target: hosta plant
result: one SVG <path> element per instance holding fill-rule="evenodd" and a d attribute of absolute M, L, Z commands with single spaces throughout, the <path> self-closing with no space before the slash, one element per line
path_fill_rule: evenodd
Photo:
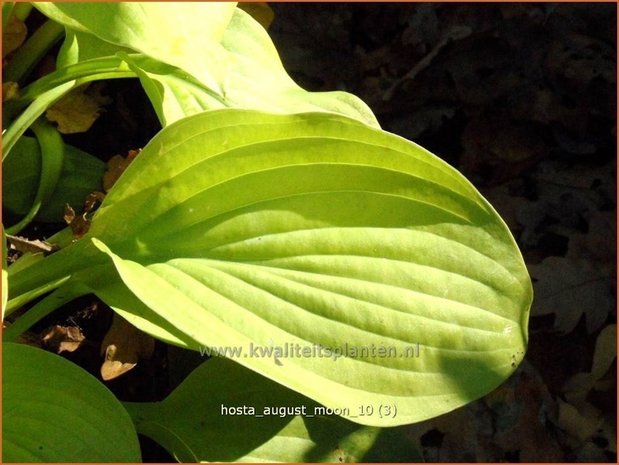
<path fill-rule="evenodd" d="M 18 60 L 10 75 L 21 85 L 16 97 L 4 103 L 3 153 L 5 208 L 25 218 L 5 229 L 14 234 L 33 219 L 47 220 L 69 200 L 99 188 L 102 165 L 86 153 L 65 145 L 59 132 L 42 116 L 52 105 L 77 87 L 99 79 L 138 78 L 163 127 L 118 180 L 92 218 L 89 231 L 78 239 L 65 230 L 50 239 L 61 249 L 44 257 L 27 254 L 3 271 L 4 317 L 11 322 L 4 331 L 4 414 L 3 457 L 5 461 L 140 461 L 136 432 L 152 437 L 180 461 L 396 461 L 416 458 L 402 437 L 387 427 L 416 422 L 451 411 L 492 391 L 516 369 L 526 350 L 528 313 L 532 297 L 530 280 L 513 237 L 495 210 L 459 172 L 416 144 L 382 130 L 368 107 L 350 93 L 307 93 L 288 77 L 264 28 L 233 3 L 42 3 L 33 5 L 49 18 L 49 36 L 31 36 L 29 47 L 44 52 L 52 41 L 64 36 L 55 71 L 29 82 L 26 66 Z M 168 344 L 219 355 L 204 362 L 164 401 L 157 403 L 119 403 L 100 382 L 61 357 L 15 343 L 23 332 L 63 304 L 92 292 L 134 326 Z M 63 425 L 53 421 L 53 408 L 62 409 Z M 35 138 L 23 136 L 32 127 Z"/>

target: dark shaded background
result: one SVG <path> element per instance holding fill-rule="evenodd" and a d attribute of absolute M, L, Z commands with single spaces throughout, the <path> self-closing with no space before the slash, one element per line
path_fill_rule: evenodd
<path fill-rule="evenodd" d="M 436 419 L 405 427 L 410 438 L 422 447 L 426 461 L 616 461 L 616 329 L 616 4 L 561 4 L 440 4 L 436 3 L 392 4 L 312 4 L 274 3 L 275 19 L 269 30 L 287 70 L 299 84 L 310 90 L 345 90 L 360 96 L 375 112 L 383 128 L 421 144 L 462 171 L 494 205 L 514 233 L 534 281 L 536 295 L 530 322 L 530 342 L 527 358 L 510 381 L 477 402 Z M 590 374 L 594 360 L 602 374 Z"/>

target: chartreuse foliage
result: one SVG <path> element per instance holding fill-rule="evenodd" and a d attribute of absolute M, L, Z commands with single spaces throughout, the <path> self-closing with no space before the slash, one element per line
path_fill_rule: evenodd
<path fill-rule="evenodd" d="M 515 370 L 526 350 L 528 313 L 532 296 L 530 280 L 514 239 L 497 213 L 462 175 L 422 147 L 379 129 L 373 115 L 357 98 L 344 93 L 312 94 L 297 87 L 284 71 L 266 32 L 247 14 L 226 4 L 100 4 L 44 3 L 36 7 L 67 30 L 56 71 L 29 85 L 7 111 L 10 123 L 4 155 L 17 156 L 23 130 L 42 113 L 53 98 L 80 83 L 96 79 L 133 76 L 140 79 L 164 126 L 116 183 L 93 218 L 89 233 L 42 260 L 21 259 L 9 268 L 7 315 L 36 297 L 51 292 L 5 330 L 4 341 L 11 341 L 43 316 L 78 295 L 93 292 L 131 323 L 161 340 L 193 350 L 216 349 L 233 360 L 211 359 L 199 367 L 166 400 L 157 404 L 125 404 L 138 430 L 158 441 L 180 460 L 239 461 L 406 460 L 411 453 L 394 444 L 396 456 L 377 454 L 382 443 L 400 444 L 396 434 L 375 428 L 415 422 L 453 410 L 493 390 Z M 222 416 L 221 406 L 325 407 L 343 416 Z M 20 433 L 37 438 L 40 428 L 22 423 Z M 11 363 L 29 365 L 34 348 Z M 57 186 L 67 186 L 70 173 L 62 171 Z M 100 421 L 83 409 L 81 421 Z M 24 382 L 21 390 L 37 392 L 37 385 Z M 86 428 L 77 443 L 92 441 Z M 62 450 L 57 450 L 56 460 L 68 461 Z"/>

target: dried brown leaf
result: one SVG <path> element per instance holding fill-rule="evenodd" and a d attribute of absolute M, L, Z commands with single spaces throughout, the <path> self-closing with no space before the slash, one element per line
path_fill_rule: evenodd
<path fill-rule="evenodd" d="M 558 399 L 559 411 L 557 422 L 559 427 L 581 441 L 585 441 L 591 437 L 600 427 L 603 421 L 599 411 L 589 405 L 581 411 L 571 404 Z"/>
<path fill-rule="evenodd" d="M 134 368 L 137 364 L 137 362 L 122 362 L 116 359 L 121 356 L 117 353 L 123 351 L 113 344 L 109 344 L 105 351 L 105 358 L 100 371 L 103 380 L 107 381 L 112 380 L 120 376 Z"/>
<path fill-rule="evenodd" d="M 88 232 L 90 225 L 90 221 L 89 214 L 93 212 L 97 204 L 102 202 L 106 194 L 99 192 L 91 192 L 86 198 L 84 204 L 84 209 L 82 215 L 77 215 L 74 210 L 70 205 L 66 204 L 64 209 L 64 213 L 63 217 L 65 221 L 70 227 L 72 231 L 74 239 L 78 239 Z"/>
<path fill-rule="evenodd" d="M 119 155 L 115 155 L 107 162 L 108 168 L 103 177 L 103 187 L 106 193 L 110 190 L 118 179 L 140 152 L 140 150 L 130 150 L 126 157 Z"/>
<path fill-rule="evenodd" d="M 58 250 L 58 246 L 55 244 L 51 244 L 47 242 L 39 240 L 30 240 L 21 236 L 17 236 L 7 235 L 6 237 L 10 244 L 12 249 L 16 250 L 23 253 L 39 253 L 41 252 L 46 253 L 50 253 Z"/>
<path fill-rule="evenodd" d="M 541 376 L 531 366 L 525 365 L 514 378 L 511 383 L 506 383 L 483 399 L 495 416 L 494 431 L 491 441 L 502 451 L 510 451 L 519 450 L 519 457 L 522 462 L 542 461 L 547 462 L 563 462 L 563 452 L 553 436 L 549 432 L 545 423 L 545 417 L 553 413 L 555 404 Z"/>
<path fill-rule="evenodd" d="M 609 270 L 613 270 L 616 265 L 616 251 L 617 224 L 616 211 L 601 211 L 593 212 L 588 218 L 588 233 L 575 233 L 570 236 L 569 248 L 566 257 L 576 259 L 582 258 L 593 261 L 600 269 Z"/>
<path fill-rule="evenodd" d="M 598 336 L 596 342 L 591 371 L 578 373 L 570 378 L 563 386 L 563 393 L 566 400 L 573 406 L 577 408 L 583 408 L 587 402 L 587 397 L 592 389 L 596 388 L 596 383 L 605 376 L 610 369 L 617 355 L 616 350 L 617 330 L 616 325 L 612 324 L 605 327 Z"/>
<path fill-rule="evenodd" d="M 64 134 L 69 134 L 85 132 L 89 129 L 99 116 L 102 111 L 102 106 L 106 104 L 110 103 L 110 99 L 101 95 L 101 86 L 92 86 L 87 88 L 81 87 L 71 92 L 61 99 L 46 111 L 46 115 L 47 119 L 58 124 L 58 131 Z"/>
<path fill-rule="evenodd" d="M 77 326 L 65 326 L 55 325 L 46 332 L 42 339 L 43 343 L 50 349 L 58 353 L 66 351 L 69 352 L 73 352 L 79 348 L 85 341 L 85 337 Z"/>
<path fill-rule="evenodd" d="M 134 368 L 140 359 L 147 359 L 151 357 L 154 350 L 154 339 L 149 335 L 139 330 L 117 314 L 115 314 L 113 320 L 112 325 L 103 339 L 101 346 L 101 354 L 106 356 L 101 368 L 101 375 L 104 380 L 111 380 L 116 378 Z"/>
<path fill-rule="evenodd" d="M 85 215 L 76 215 L 74 209 L 67 204 L 64 210 L 64 219 L 66 223 L 70 226 L 74 239 L 78 239 L 88 232 L 90 224 L 90 220 Z"/>

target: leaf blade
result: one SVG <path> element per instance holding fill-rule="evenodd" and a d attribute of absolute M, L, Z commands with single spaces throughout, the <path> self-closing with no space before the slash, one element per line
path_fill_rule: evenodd
<path fill-rule="evenodd" d="M 399 406 L 398 418 L 356 418 L 360 423 L 385 426 L 419 421 L 448 411 L 486 394 L 511 374 L 525 353 L 531 289 L 525 266 L 506 225 L 475 189 L 457 172 L 418 146 L 343 117 L 323 114 L 272 115 L 236 110 L 220 110 L 193 116 L 167 128 L 141 153 L 106 199 L 93 222 L 91 236 L 111 259 L 125 284 L 145 304 L 199 346 L 241 346 L 246 355 L 253 347 L 319 346 L 329 348 L 374 346 L 394 349 L 394 355 L 345 356 L 332 361 L 327 357 L 240 357 L 235 361 L 330 407 L 352 410 L 366 403 Z M 403 357 L 404 350 L 419 343 L 421 350 L 419 357 Z"/>
<path fill-rule="evenodd" d="M 122 406 L 107 389 L 95 379 L 67 361 L 38 349 L 20 344 L 4 343 L 3 351 L 3 462 L 58 462 L 111 461 L 134 462 L 140 461 L 140 451 L 136 432 L 128 415 Z"/>

